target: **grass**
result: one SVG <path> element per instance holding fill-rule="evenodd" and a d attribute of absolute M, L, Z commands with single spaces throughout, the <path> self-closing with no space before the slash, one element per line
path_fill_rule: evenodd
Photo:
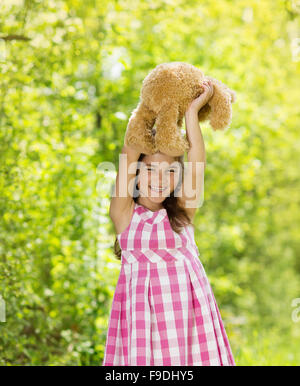
<path fill-rule="evenodd" d="M 232 338 L 229 334 L 229 338 L 235 361 L 237 366 L 300 366 L 300 346 L 299 342 L 300 334 L 300 326 L 298 326 L 298 331 L 291 334 L 285 334 L 275 329 L 265 330 L 254 330 L 243 333 L 239 332 L 239 333 L 232 332 Z"/>

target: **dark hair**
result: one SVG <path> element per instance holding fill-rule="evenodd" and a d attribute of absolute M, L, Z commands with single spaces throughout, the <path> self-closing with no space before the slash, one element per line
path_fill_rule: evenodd
<path fill-rule="evenodd" d="M 194 226 L 186 212 L 185 208 L 183 207 L 178 199 L 179 198 L 175 196 L 175 192 L 177 192 L 182 184 L 184 176 L 184 155 L 174 157 L 180 164 L 180 175 L 179 182 L 175 189 L 170 194 L 162 203 L 167 212 L 171 227 L 176 233 L 180 233 L 183 227 L 190 224 Z M 114 253 L 118 259 L 121 259 L 121 251 L 117 236 L 114 243 Z M 137 203 L 138 196 L 137 177 L 139 173 L 139 167 L 137 167 L 135 185 L 135 191 L 133 194 L 133 200 Z M 146 154 L 142 153 L 141 152 L 138 162 L 142 161 Z"/>

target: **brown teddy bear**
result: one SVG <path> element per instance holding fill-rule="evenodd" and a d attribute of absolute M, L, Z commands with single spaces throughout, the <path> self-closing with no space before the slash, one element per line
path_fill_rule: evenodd
<path fill-rule="evenodd" d="M 210 77 L 205 77 L 202 71 L 190 64 L 182 62 L 161 63 L 149 73 L 143 81 L 140 100 L 136 109 L 132 111 L 127 127 L 124 140 L 124 144 L 132 147 L 147 155 L 159 152 L 172 156 L 179 156 L 189 149 L 189 144 L 187 140 L 181 133 L 183 117 L 190 103 L 204 92 L 203 81 L 211 79 L 214 91 L 212 97 L 198 112 L 198 121 L 204 121 L 208 119 L 213 130 L 224 130 L 230 125 L 232 116 L 232 104 L 236 99 L 235 92 L 219 81 Z"/>

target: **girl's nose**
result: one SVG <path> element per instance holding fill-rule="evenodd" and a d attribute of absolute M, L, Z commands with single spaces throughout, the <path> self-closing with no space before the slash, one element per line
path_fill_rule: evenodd
<path fill-rule="evenodd" d="M 152 178 L 152 184 L 158 187 L 162 187 L 166 185 L 166 183 L 167 183 L 165 178 L 160 174 L 160 175 L 155 178 Z"/>

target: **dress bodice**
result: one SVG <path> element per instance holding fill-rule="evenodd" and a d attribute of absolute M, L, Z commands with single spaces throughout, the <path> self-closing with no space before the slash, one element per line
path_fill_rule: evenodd
<path fill-rule="evenodd" d="M 154 255 L 159 254 L 166 260 L 166 255 L 173 255 L 177 253 L 184 254 L 187 250 L 197 256 L 200 255 L 194 237 L 194 228 L 192 224 L 186 225 L 179 234 L 172 229 L 168 216 L 166 208 L 163 208 L 157 211 L 153 211 L 135 202 L 134 209 L 130 223 L 124 231 L 117 235 L 118 240 L 122 251 L 122 261 L 128 261 L 138 257 L 139 261 L 143 260 L 142 256 L 152 257 L 152 261 L 155 260 Z"/>

